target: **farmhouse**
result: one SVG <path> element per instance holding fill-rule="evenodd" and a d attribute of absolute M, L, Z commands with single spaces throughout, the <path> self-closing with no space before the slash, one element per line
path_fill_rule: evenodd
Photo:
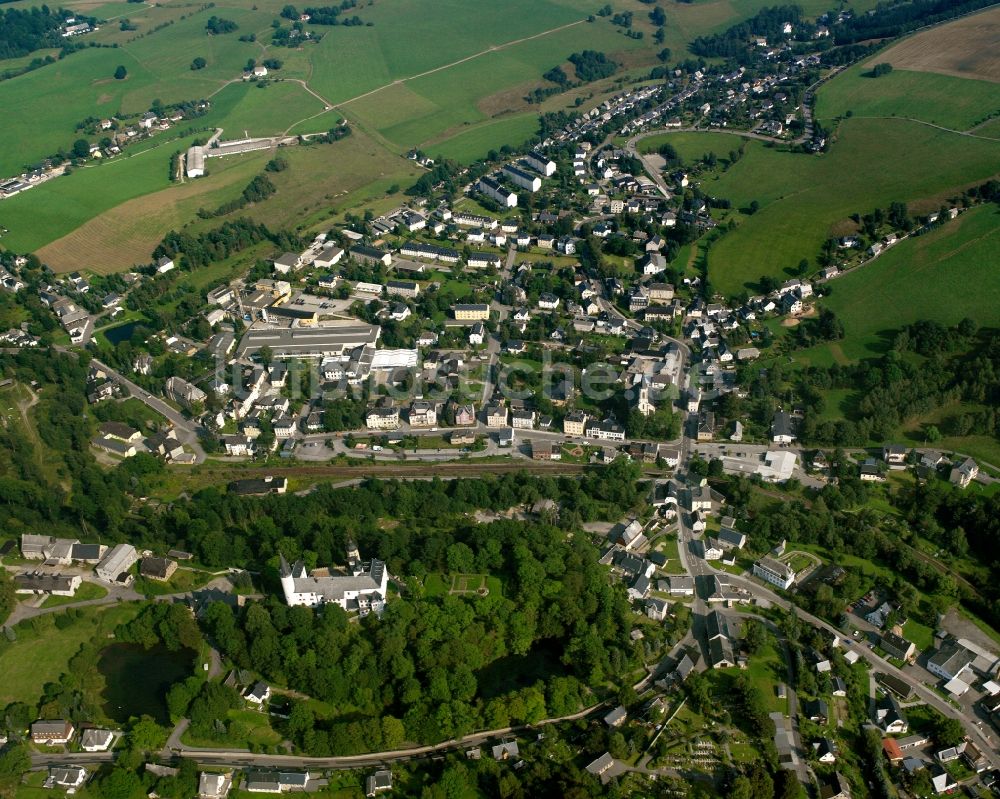
<path fill-rule="evenodd" d="M 128 572 L 139 559 L 135 547 L 130 544 L 121 543 L 117 545 L 109 551 L 97 566 L 95 572 L 98 578 L 107 582 L 132 582 Z"/>
<path fill-rule="evenodd" d="M 143 558 L 140 567 L 140 575 L 146 578 L 161 581 L 168 581 L 177 568 L 177 562 L 166 558 L 150 557 L 148 558 Z"/>
<path fill-rule="evenodd" d="M 17 574 L 14 578 L 15 594 L 34 594 L 73 597 L 82 582 L 80 575 L 76 575 L 31 571 Z"/>

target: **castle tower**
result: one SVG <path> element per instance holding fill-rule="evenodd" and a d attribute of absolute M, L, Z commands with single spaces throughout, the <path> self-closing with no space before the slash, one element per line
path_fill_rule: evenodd
<path fill-rule="evenodd" d="M 279 554 L 280 561 L 279 574 L 281 584 L 287 604 L 291 604 L 291 599 L 295 593 L 294 579 L 291 568 L 288 563 L 283 554 Z"/>
<path fill-rule="evenodd" d="M 353 539 L 349 538 L 346 543 L 346 553 L 348 565 L 352 568 L 360 563 L 360 554 L 356 543 Z"/>

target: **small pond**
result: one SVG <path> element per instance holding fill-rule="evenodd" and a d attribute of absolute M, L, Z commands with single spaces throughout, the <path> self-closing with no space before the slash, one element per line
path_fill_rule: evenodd
<path fill-rule="evenodd" d="M 108 717 L 120 723 L 126 723 L 131 716 L 149 715 L 161 724 L 169 724 L 166 695 L 171 686 L 194 673 L 195 652 L 187 649 L 172 652 L 162 645 L 147 649 L 139 645 L 120 643 L 111 645 L 102 650 L 97 667 L 105 678 L 106 686 L 103 696 L 104 710 Z"/>
<path fill-rule="evenodd" d="M 132 336 L 136 328 L 138 323 L 134 321 L 122 324 L 108 329 L 101 333 L 111 344 L 116 345 L 129 340 Z"/>

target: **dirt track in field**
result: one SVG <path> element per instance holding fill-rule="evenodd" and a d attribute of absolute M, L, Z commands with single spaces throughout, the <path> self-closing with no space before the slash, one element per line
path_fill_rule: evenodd
<path fill-rule="evenodd" d="M 957 77 L 1000 82 L 1000 7 L 993 8 L 917 34 L 904 40 L 875 57 L 869 64 L 888 62 L 895 68 L 936 73 Z"/>

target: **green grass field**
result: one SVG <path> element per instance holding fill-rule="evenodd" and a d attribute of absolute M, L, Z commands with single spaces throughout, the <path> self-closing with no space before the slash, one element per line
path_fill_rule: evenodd
<path fill-rule="evenodd" d="M 967 316 L 984 325 L 1000 325 L 1000 275 L 994 266 L 1000 249 L 1000 213 L 995 206 L 983 206 L 971 210 L 928 234 L 905 241 L 876 260 L 832 282 L 832 292 L 822 303 L 833 310 L 845 325 L 845 339 L 834 344 L 838 355 L 854 360 L 882 353 L 896 330 L 919 319 L 932 319 L 952 325 Z M 797 353 L 795 357 L 809 360 L 815 354 L 832 347 L 828 344 Z"/>
<path fill-rule="evenodd" d="M 41 606 L 45 608 L 55 607 L 84 601 L 100 599 L 107 595 L 107 589 L 96 583 L 83 581 L 74 596 L 49 596 Z"/>
<path fill-rule="evenodd" d="M 822 87 L 817 96 L 816 114 L 818 119 L 825 120 L 844 115 L 849 110 L 855 116 L 893 116 L 914 118 L 957 130 L 966 130 L 982 120 L 987 114 L 1000 110 L 1000 101 L 996 84 L 988 81 L 960 78 L 934 73 L 898 69 L 877 79 L 869 77 L 870 68 L 866 63 L 849 68 Z"/>
<path fill-rule="evenodd" d="M 713 152 L 721 158 L 728 158 L 728 153 L 735 149 L 739 149 L 744 142 L 741 137 L 730 134 L 711 131 L 688 132 L 666 133 L 647 137 L 636 143 L 640 153 L 654 153 L 665 143 L 671 144 L 685 163 L 690 164 L 709 152 Z"/>
<path fill-rule="evenodd" d="M 777 683 L 787 681 L 787 667 L 782 656 L 776 648 L 776 644 L 770 643 L 758 652 L 750 657 L 747 671 L 751 681 L 759 688 L 769 712 L 779 712 L 786 715 L 788 711 L 788 701 L 777 696 L 776 687 Z"/>
<path fill-rule="evenodd" d="M 337 117 L 334 113 L 322 114 L 325 105 L 306 91 L 300 84 L 291 82 L 266 83 L 262 89 L 255 83 L 241 82 L 228 85 L 212 98 L 212 111 L 196 121 L 199 126 L 222 127 L 225 131 L 224 139 L 242 138 L 245 133 L 250 136 L 264 136 L 282 133 L 296 123 L 319 114 L 315 119 L 310 119 L 295 129 L 296 134 L 329 130 L 334 126 Z"/>
<path fill-rule="evenodd" d="M 729 296 L 753 286 L 762 273 L 782 277 L 803 258 L 815 258 L 825 238 L 854 229 L 848 215 L 887 206 L 893 201 L 907 201 L 913 210 L 936 208 L 960 188 L 1000 172 L 1000 143 L 968 138 L 904 120 L 875 120 L 845 119 L 829 153 L 819 157 L 790 154 L 753 142 L 742 159 L 727 171 L 704 179 L 700 186 L 705 193 L 731 199 L 735 207 L 742 207 L 757 199 L 761 209 L 753 216 L 740 218 L 739 228 L 723 236 L 712 248 L 708 257 L 710 279 L 715 289 Z"/>
<path fill-rule="evenodd" d="M 40 618 L 37 628 L 28 623 L 16 625 L 18 640 L 0 648 L 0 671 L 4 676 L 0 688 L 0 704 L 5 705 L 13 701 L 34 702 L 41 696 L 45 683 L 57 681 L 66 670 L 70 659 L 77 653 L 83 643 L 105 635 L 137 613 L 139 608 L 138 604 L 124 604 L 103 607 L 81 609 L 81 618 L 66 629 L 57 629 L 54 624 L 54 614 Z"/>

